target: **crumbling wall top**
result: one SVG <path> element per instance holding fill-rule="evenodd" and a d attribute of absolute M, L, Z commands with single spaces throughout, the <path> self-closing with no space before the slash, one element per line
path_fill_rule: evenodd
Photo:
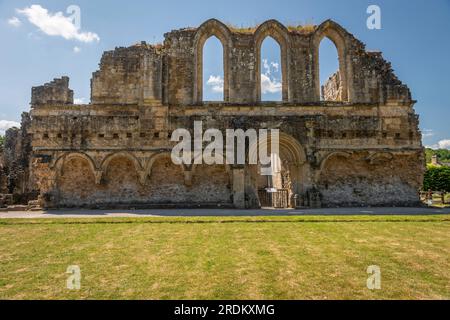
<path fill-rule="evenodd" d="M 63 76 L 64 77 L 54 79 L 52 82 L 44 84 L 43 86 L 32 87 L 31 105 L 34 107 L 41 105 L 50 104 L 73 104 L 73 91 L 69 89 L 69 77 Z"/>
<path fill-rule="evenodd" d="M 115 103 L 116 104 L 137 104 L 149 101 L 161 100 L 162 66 L 162 45 L 150 45 L 144 42 L 128 47 L 118 47 L 114 50 L 105 52 L 101 59 L 99 71 L 94 72 L 91 82 L 91 102 L 95 104 Z"/>

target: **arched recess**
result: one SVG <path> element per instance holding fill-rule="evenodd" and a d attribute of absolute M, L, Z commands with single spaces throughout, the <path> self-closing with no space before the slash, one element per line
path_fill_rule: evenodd
<path fill-rule="evenodd" d="M 95 192 L 97 187 L 96 182 L 96 177 L 94 167 L 95 166 L 90 157 L 84 154 L 79 154 L 75 153 L 59 158 L 55 164 L 58 173 L 56 176 L 56 195 L 58 205 L 68 207 L 89 205 L 95 200 L 91 197 Z"/>
<path fill-rule="evenodd" d="M 162 152 L 153 155 L 148 159 L 145 165 L 144 171 L 147 178 L 152 175 L 152 170 L 154 166 L 155 162 L 156 162 L 161 159 L 167 158 L 171 158 L 171 153 L 169 152 Z"/>
<path fill-rule="evenodd" d="M 394 157 L 392 153 L 388 152 L 376 152 L 372 154 L 366 159 L 370 164 L 375 165 L 381 165 L 379 164 L 385 165 L 391 161 Z"/>
<path fill-rule="evenodd" d="M 186 193 L 187 188 L 184 182 L 185 176 L 183 170 L 183 166 L 174 164 L 169 153 L 165 152 L 153 156 L 147 164 L 148 176 L 148 181 L 146 185 L 148 196 L 148 201 L 152 203 L 168 204 L 171 203 L 189 203 L 190 201 L 189 195 Z"/>
<path fill-rule="evenodd" d="M 57 158 L 52 167 L 56 170 L 57 174 L 57 176 L 60 176 L 64 174 L 64 169 L 63 171 L 64 165 L 65 163 L 73 159 L 81 159 L 86 161 L 93 175 L 95 176 L 98 171 L 98 167 L 94 159 L 88 155 L 84 153 L 74 152 L 75 153 L 70 153 L 64 154 Z"/>
<path fill-rule="evenodd" d="M 130 203 L 138 201 L 141 201 L 141 196 L 143 192 L 142 182 L 140 184 L 140 173 L 139 169 L 140 167 L 133 156 L 125 152 L 117 153 L 111 155 L 106 158 L 103 164 L 103 178 L 104 182 L 101 187 L 109 199 L 107 201 L 111 203 Z"/>
<path fill-rule="evenodd" d="M 148 160 L 145 165 L 144 171 L 147 179 L 151 176 L 156 162 L 166 159 L 172 162 L 171 156 L 171 152 L 162 152 L 152 155 Z M 193 164 L 189 165 L 178 165 L 179 169 L 183 172 L 184 178 L 184 184 L 187 186 L 191 186 L 193 177 L 199 165 L 194 164 L 196 159 L 193 160 Z M 227 173 L 229 170 L 229 166 L 226 166 Z M 224 161 L 225 164 L 225 158 Z"/>
<path fill-rule="evenodd" d="M 116 153 L 112 153 L 105 157 L 100 166 L 102 174 L 106 174 L 111 162 L 116 159 L 120 158 L 124 158 L 130 161 L 133 165 L 139 177 L 139 181 L 144 185 L 145 181 L 144 169 L 142 165 L 138 159 L 133 155 L 127 152 L 118 152 Z"/>
<path fill-rule="evenodd" d="M 351 67 L 351 62 L 348 58 L 348 50 L 345 39 L 346 31 L 338 24 L 331 20 L 327 20 L 318 27 L 315 32 L 312 40 L 312 44 L 314 57 L 315 90 L 315 97 L 317 101 L 321 100 L 320 68 L 319 63 L 319 48 L 322 40 L 326 37 L 332 41 L 336 47 L 339 61 L 340 87 L 342 88 L 340 96 L 337 100 L 344 102 L 351 102 L 352 92 L 352 79 L 353 77 Z"/>
<path fill-rule="evenodd" d="M 141 164 L 139 160 L 133 155 L 127 152 L 116 152 L 118 153 L 113 153 L 106 156 L 102 162 L 101 167 L 102 170 L 106 171 L 110 162 L 114 159 L 118 157 L 123 157 L 129 159 L 134 165 L 136 169 L 136 170 L 140 171 L 143 169 Z"/>
<path fill-rule="evenodd" d="M 230 51 L 232 47 L 232 39 L 231 32 L 227 26 L 221 22 L 215 19 L 210 19 L 204 23 L 197 29 L 194 41 L 194 58 L 195 62 L 194 75 L 194 101 L 197 103 L 203 103 L 203 48 L 206 42 L 210 37 L 215 36 L 222 43 L 223 49 L 223 56 L 224 86 L 224 101 L 229 103 L 230 79 Z"/>
<path fill-rule="evenodd" d="M 334 158 L 338 158 L 338 157 L 347 159 L 351 157 L 351 154 L 347 152 L 339 151 L 334 152 L 330 153 L 324 157 L 320 164 L 320 166 L 319 175 L 322 170 L 323 170 L 328 163 L 329 162 Z"/>
<path fill-rule="evenodd" d="M 255 53 L 256 60 L 255 69 L 256 91 L 256 101 L 261 103 L 261 46 L 266 37 L 272 37 L 280 46 L 281 55 L 282 85 L 282 98 L 283 102 L 288 102 L 291 100 L 289 86 L 289 69 L 288 65 L 290 60 L 289 43 L 290 45 L 289 31 L 279 22 L 275 20 L 269 20 L 260 25 L 254 33 Z"/>

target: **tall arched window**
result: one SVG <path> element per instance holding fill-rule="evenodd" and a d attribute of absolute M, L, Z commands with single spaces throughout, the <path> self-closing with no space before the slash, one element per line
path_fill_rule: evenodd
<path fill-rule="evenodd" d="M 338 51 L 335 45 L 329 38 L 326 37 L 322 39 L 319 48 L 319 66 L 320 86 L 321 90 L 320 95 L 321 101 L 342 101 L 343 93 L 343 87 L 341 79 Z"/>
<path fill-rule="evenodd" d="M 283 80 L 281 61 L 281 49 L 279 43 L 269 36 L 265 38 L 261 46 L 261 64 L 260 68 L 261 72 L 261 101 L 283 101 L 282 93 L 283 91 L 282 78 Z"/>
<path fill-rule="evenodd" d="M 224 101 L 224 59 L 223 54 L 224 50 L 222 44 L 218 38 L 212 35 L 205 43 L 203 49 L 203 101 Z"/>

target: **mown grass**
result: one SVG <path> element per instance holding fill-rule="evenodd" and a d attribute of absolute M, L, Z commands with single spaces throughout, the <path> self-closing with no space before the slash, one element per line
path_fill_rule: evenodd
<path fill-rule="evenodd" d="M 438 216 L 368 216 L 272 217 L 132 218 L 0 220 L 0 299 L 450 299 L 450 216 Z M 66 270 L 69 265 L 80 265 L 82 275 L 81 290 L 73 291 L 66 289 Z M 366 288 L 368 265 L 380 265 L 382 274 L 382 289 L 373 291 Z"/>

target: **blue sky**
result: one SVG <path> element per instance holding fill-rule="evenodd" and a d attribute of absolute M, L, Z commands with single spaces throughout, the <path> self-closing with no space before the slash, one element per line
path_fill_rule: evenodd
<path fill-rule="evenodd" d="M 238 26 L 251 26 L 272 18 L 286 24 L 320 23 L 329 18 L 338 22 L 366 44 L 368 50 L 380 50 L 392 64 L 398 77 L 409 86 L 417 103 L 416 110 L 420 115 L 425 144 L 450 148 L 450 58 L 450 36 L 450 0 L 416 1 L 398 0 L 394 1 L 358 0 L 327 1 L 323 0 L 294 0 L 262 1 L 230 0 L 224 1 L 204 0 L 180 1 L 170 0 L 162 1 L 64 0 L 44 1 L 0 0 L 0 37 L 2 41 L 0 56 L 0 130 L 12 121 L 20 121 L 20 113 L 29 109 L 31 87 L 42 84 L 56 77 L 67 75 L 71 78 L 71 87 L 75 92 L 75 97 L 85 102 L 89 102 L 91 73 L 97 69 L 103 51 L 112 49 L 117 46 L 127 46 L 143 40 L 151 43 L 162 42 L 164 33 L 174 29 L 199 25 L 206 20 L 213 17 Z M 16 12 L 34 5 L 39 5 L 51 14 L 61 12 L 67 17 L 66 8 L 74 4 L 81 8 L 81 29 L 77 34 L 49 35 L 28 20 L 27 11 Z M 267 87 L 264 100 L 276 100 L 281 97 L 277 90 L 281 75 L 277 64 L 279 60 L 279 49 L 276 43 L 268 38 L 263 45 L 262 58 L 266 60 L 268 68 L 262 68 Z M 221 100 L 221 94 L 213 91 L 220 88 L 220 62 L 220 45 L 211 38 L 204 52 L 212 57 L 210 62 L 205 56 L 205 100 Z M 321 52 L 321 77 L 326 77 L 337 69 L 334 47 L 325 43 Z M 382 15 L 382 30 L 369 30 L 366 25 L 367 16 L 366 9 L 371 4 L 379 5 Z M 56 32 L 47 28 L 47 33 Z"/>

